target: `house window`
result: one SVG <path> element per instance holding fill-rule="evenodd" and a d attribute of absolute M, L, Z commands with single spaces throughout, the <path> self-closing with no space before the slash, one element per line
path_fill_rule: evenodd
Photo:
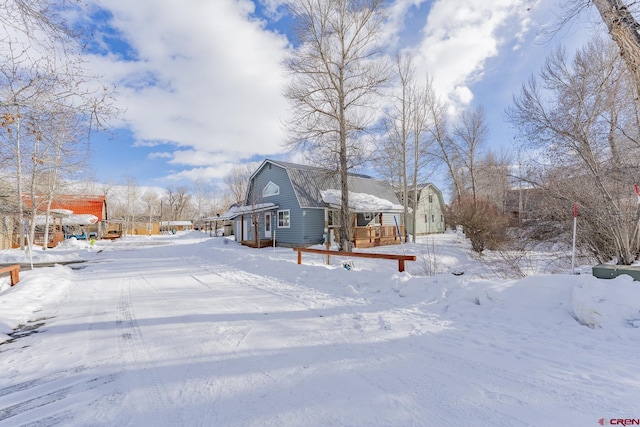
<path fill-rule="evenodd" d="M 428 223 L 428 215 L 425 214 L 424 221 L 426 223 Z"/>
<path fill-rule="evenodd" d="M 440 221 L 442 224 L 443 220 L 443 215 L 440 215 Z"/>
<path fill-rule="evenodd" d="M 370 213 L 364 213 L 364 220 L 370 221 L 372 218 L 372 214 Z"/>
<path fill-rule="evenodd" d="M 428 201 L 429 203 L 433 203 L 433 195 L 429 194 L 428 197 Z"/>
<path fill-rule="evenodd" d="M 262 192 L 263 197 L 267 197 L 280 194 L 279 193 L 279 186 L 270 181 L 264 188 Z"/>
<path fill-rule="evenodd" d="M 340 222 L 339 219 L 339 212 L 336 210 L 329 210 L 328 213 L 328 225 L 331 226 L 338 226 Z"/>
<path fill-rule="evenodd" d="M 289 228 L 290 226 L 290 210 L 279 210 L 278 213 L 278 228 Z"/>
<path fill-rule="evenodd" d="M 432 215 L 432 223 L 436 222 L 435 221 L 435 215 Z"/>

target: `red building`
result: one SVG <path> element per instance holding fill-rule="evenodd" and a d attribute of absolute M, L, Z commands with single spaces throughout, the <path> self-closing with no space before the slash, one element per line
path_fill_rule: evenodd
<path fill-rule="evenodd" d="M 55 197 L 51 204 L 49 212 L 50 216 L 50 227 L 48 242 L 48 247 L 54 247 L 62 240 L 72 237 L 79 239 L 101 238 L 106 234 L 108 216 L 105 196 L 85 195 L 61 195 Z M 37 208 L 42 224 L 37 223 L 34 244 L 42 245 L 44 241 L 44 229 L 46 209 L 46 204 L 44 197 L 36 202 Z M 31 197 L 25 196 L 23 198 L 26 211 L 32 209 L 33 203 Z"/>

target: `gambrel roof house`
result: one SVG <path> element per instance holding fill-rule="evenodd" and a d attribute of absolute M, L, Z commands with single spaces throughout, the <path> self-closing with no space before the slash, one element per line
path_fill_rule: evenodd
<path fill-rule="evenodd" d="M 266 241 L 270 244 L 275 240 L 280 246 L 312 245 L 325 242 L 325 236 L 330 239 L 335 238 L 338 228 L 338 211 L 340 207 L 340 175 L 334 171 L 315 167 L 266 159 L 250 178 L 244 206 L 233 208 L 223 216 L 234 220 L 236 240 L 251 244 Z M 402 208 L 393 190 L 387 183 L 364 175 L 349 173 L 350 210 L 353 218 L 354 234 L 352 238 L 356 247 L 375 246 L 384 244 L 399 243 L 397 227 L 403 232 L 402 224 L 396 227 L 395 222 L 399 221 Z"/>
<path fill-rule="evenodd" d="M 414 210 L 416 217 L 416 226 L 415 235 L 420 235 L 436 233 L 444 233 L 446 228 L 444 217 L 445 209 L 445 205 L 442 193 L 433 183 L 428 183 L 418 187 L 418 200 L 417 205 Z M 412 219 L 408 225 L 409 234 L 414 234 L 412 229 L 413 223 Z M 413 192 L 411 191 L 409 195 L 409 205 L 413 205 Z"/>

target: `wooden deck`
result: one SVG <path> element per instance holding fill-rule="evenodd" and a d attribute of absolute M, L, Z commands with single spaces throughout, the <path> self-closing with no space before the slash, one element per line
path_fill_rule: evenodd
<path fill-rule="evenodd" d="M 246 240 L 240 241 L 242 245 L 254 248 L 260 248 L 269 247 L 273 246 L 273 239 L 267 239 L 265 240 L 260 240 L 257 245 L 255 241 L 256 240 Z"/>

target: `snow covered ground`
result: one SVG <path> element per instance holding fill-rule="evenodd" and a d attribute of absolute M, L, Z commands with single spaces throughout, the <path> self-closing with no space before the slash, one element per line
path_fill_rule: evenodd
<path fill-rule="evenodd" d="M 296 265 L 296 252 L 283 248 L 250 249 L 228 240 L 194 232 L 175 236 L 141 237 L 95 243 L 71 242 L 53 250 L 34 252 L 34 263 L 60 263 L 32 270 L 23 266 L 20 284 L 10 288 L 6 277 L 0 281 L 0 426 L 447 426 L 592 426 L 640 418 L 640 285 L 626 276 L 607 281 L 593 278 L 586 266 L 580 274 L 536 274 L 518 280 L 500 279 L 485 265 L 470 257 L 469 244 L 456 234 L 437 235 L 403 248 L 420 259 L 407 263 L 406 273 L 398 273 L 396 261 L 353 258 L 354 270 L 343 269 L 337 256 L 326 266 L 321 255 L 303 254 L 303 265 Z M 28 262 L 18 250 L 0 252 L 0 263 Z M 374 250 L 401 253 L 402 246 Z"/>

